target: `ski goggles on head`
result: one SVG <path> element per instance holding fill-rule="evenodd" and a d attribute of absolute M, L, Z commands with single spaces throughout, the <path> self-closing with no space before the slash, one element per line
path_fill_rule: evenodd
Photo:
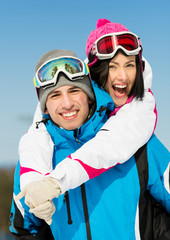
<path fill-rule="evenodd" d="M 56 84 L 58 80 L 58 74 L 61 72 L 65 74 L 69 79 L 73 81 L 79 78 L 89 74 L 89 70 L 88 66 L 84 62 L 79 59 L 75 57 L 67 56 L 63 56 L 65 57 L 61 57 L 53 59 L 47 62 L 40 67 L 37 71 L 33 80 L 35 87 L 40 88 L 38 87 L 42 87 L 45 88 L 50 87 Z"/>
<path fill-rule="evenodd" d="M 103 36 L 96 40 L 91 50 L 91 54 L 97 56 L 97 58 L 101 60 L 104 59 L 108 59 L 114 57 L 114 56 L 118 49 L 122 49 L 127 55 L 137 55 L 142 48 L 140 38 L 136 35 L 130 32 L 116 32 L 118 33 L 113 33 L 107 34 Z"/>

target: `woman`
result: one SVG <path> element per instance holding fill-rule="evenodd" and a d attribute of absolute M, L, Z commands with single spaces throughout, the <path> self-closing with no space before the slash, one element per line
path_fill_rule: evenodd
<path fill-rule="evenodd" d="M 122 165 L 118 165 L 104 173 L 100 176 L 86 183 L 86 190 L 89 219 L 93 239 L 103 239 L 108 238 L 123 239 L 126 235 L 126 239 L 135 239 L 139 231 L 139 226 L 137 225 L 138 207 L 138 202 L 140 194 L 140 189 L 138 175 L 134 157 Z M 140 99 L 137 103 L 141 103 L 140 100 L 142 97 L 144 92 L 144 88 L 142 82 L 142 75 L 143 65 L 141 63 L 140 47 L 136 53 L 129 56 L 126 48 L 124 51 L 116 51 L 110 58 L 106 65 L 108 66 L 108 79 L 104 77 L 98 79 L 107 79 L 106 83 L 103 87 L 110 93 L 119 107 L 123 104 L 127 103 L 127 100 L 131 101 L 134 97 Z M 148 156 L 150 159 L 151 164 L 149 166 L 150 177 L 148 186 L 156 200 L 162 201 L 168 211 L 170 207 L 167 200 L 169 200 L 169 196 L 164 185 L 166 183 L 166 179 L 163 175 L 168 166 L 170 158 L 168 152 L 154 136 L 148 143 Z M 81 179 L 81 174 L 86 174 L 77 167 L 81 161 L 77 158 L 71 160 L 71 157 L 81 153 L 81 149 L 76 153 L 71 155 L 69 160 L 60 163 L 50 176 L 57 179 L 62 190 L 62 183 L 71 176 L 69 180 L 72 181 L 74 174 L 76 178 L 80 172 L 79 181 L 70 182 L 73 186 L 84 181 L 84 175 Z M 91 178 L 106 170 L 101 168 L 100 170 L 92 169 L 94 162 L 94 158 L 91 154 L 92 158 L 92 167 L 87 166 L 82 164 Z M 94 138 L 101 139 L 100 136 L 110 131 L 110 125 L 106 124 L 102 129 L 101 134 Z M 55 222 L 57 218 L 57 212 L 53 218 L 52 229 L 54 234 L 56 233 Z M 99 159 L 105 161 L 105 155 L 110 154 L 114 157 L 113 151 L 109 149 L 109 153 L 105 152 Z M 91 140 L 93 149 L 89 148 L 89 152 L 95 153 L 95 141 Z M 33 183 L 43 189 L 43 185 L 41 182 L 35 182 Z M 34 203 L 39 203 L 41 206 L 41 189 L 40 191 L 40 198 L 37 202 L 36 198 Z M 29 195 L 29 186 L 26 190 L 26 200 Z M 101 144 L 97 154 L 97 158 L 100 154 L 99 151 L 102 151 L 102 145 Z M 102 222 L 106 222 L 105 231 L 103 231 Z M 121 119 L 123 115 L 119 114 L 123 108 L 117 112 Z M 94 69 L 97 63 L 101 67 L 98 60 L 93 66 Z M 37 209 L 33 207 L 32 211 L 37 213 Z M 52 196 L 47 196 L 47 200 L 52 199 Z M 160 197 L 156 196 L 158 191 L 160 191 Z M 90 63 L 95 62 L 95 58 L 94 57 Z M 127 142 L 126 146 L 127 148 L 131 145 Z M 136 118 L 133 114 L 132 121 Z M 107 136 L 111 139 L 110 132 Z M 85 144 L 82 149 L 87 149 Z M 160 149 L 162 156 L 158 153 Z M 60 181 L 58 176 L 62 176 Z M 123 118 L 123 123 L 124 125 L 125 118 Z M 110 120 L 114 119 L 113 115 Z M 48 186 L 50 189 L 50 182 Z M 90 67 L 92 73 L 92 67 Z M 118 137 L 117 141 L 120 141 Z M 102 144 L 105 144 L 104 140 Z M 94 183 L 96 187 L 93 187 Z M 112 143 L 114 146 L 115 142 Z"/>
<path fill-rule="evenodd" d="M 134 99 L 130 98 L 132 102 L 123 106 L 116 115 L 108 120 L 96 137 L 86 144 L 78 151 L 60 164 L 56 169 L 56 176 L 62 167 L 65 178 L 61 187 L 63 193 L 67 190 L 75 187 L 86 181 L 90 178 L 94 177 L 118 163 L 122 163 L 129 159 L 137 150 L 141 146 L 146 143 L 152 134 L 156 125 L 156 118 L 157 118 L 155 101 L 153 96 L 149 89 L 151 87 L 152 75 L 151 69 L 146 61 L 146 66 L 144 82 L 145 86 L 143 101 L 140 101 L 142 94 L 137 92 L 134 85 L 133 92 L 132 91 Z M 123 25 L 109 22 L 111 21 L 99 19 L 97 23 L 97 28 L 89 35 L 86 48 L 86 53 L 89 58 L 90 71 L 93 79 L 102 87 L 104 86 L 103 75 L 105 73 L 105 82 L 107 79 L 107 75 L 109 58 L 114 57 L 110 54 L 101 58 L 104 59 L 100 61 L 100 56 L 90 54 L 90 52 L 95 42 L 101 37 L 106 34 L 128 31 Z M 35 150 L 38 161 L 34 161 L 39 163 L 34 167 L 35 171 L 39 171 L 40 161 L 47 162 L 47 164 L 52 161 L 52 154 L 54 145 L 49 136 L 46 132 L 45 128 L 41 127 L 41 135 L 39 139 L 40 142 L 43 138 L 42 148 L 38 150 L 34 137 L 37 139 L 38 137 L 35 130 L 35 124 L 33 124 L 27 134 L 21 139 L 19 148 L 21 167 L 33 168 L 29 163 L 30 155 L 30 147 Z M 142 65 L 137 64 L 137 67 L 140 72 L 140 77 L 142 77 L 143 65 L 141 57 L 142 51 L 142 47 L 139 40 L 134 37 L 137 42 L 137 49 L 129 52 L 137 54 L 137 57 Z M 23 174 L 21 177 L 21 188 L 22 188 L 31 181 Z M 42 117 L 42 113 L 40 112 L 38 107 L 35 117 L 34 122 L 39 121 Z M 76 164 L 77 170 L 73 171 L 72 166 L 71 159 L 73 159 L 73 165 Z M 46 174 L 52 171 L 52 168 L 47 167 L 47 171 L 42 174 Z M 140 82 L 142 88 L 143 81 L 143 77 Z M 125 90 L 121 85 L 121 91 Z M 125 94 L 125 100 L 129 97 Z M 107 128 L 110 131 L 102 131 Z M 102 73 L 101 78 L 99 75 L 100 71 Z M 67 178 L 67 168 L 68 170 L 68 174 L 69 178 Z M 75 159 L 79 159 L 75 164 Z M 142 66 L 142 70 L 140 70 L 140 66 Z M 103 155 L 106 158 L 103 160 Z M 42 152 L 43 150 L 43 154 L 38 154 Z M 111 90 L 109 93 L 112 94 Z"/>

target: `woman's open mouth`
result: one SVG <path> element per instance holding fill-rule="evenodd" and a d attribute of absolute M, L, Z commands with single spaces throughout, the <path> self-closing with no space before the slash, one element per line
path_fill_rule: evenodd
<path fill-rule="evenodd" d="M 127 94 L 126 93 L 127 84 L 120 85 L 118 84 L 114 84 L 112 87 L 114 91 L 114 94 L 118 97 L 123 97 Z"/>

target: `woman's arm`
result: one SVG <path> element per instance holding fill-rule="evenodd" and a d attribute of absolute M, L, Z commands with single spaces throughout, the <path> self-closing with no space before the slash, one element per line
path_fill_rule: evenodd
<path fill-rule="evenodd" d="M 42 123 L 38 124 L 38 128 L 35 126 L 37 126 L 36 122 L 40 122 L 42 119 L 42 114 L 38 104 L 35 114 L 33 123 L 25 135 L 22 136 L 19 143 L 19 147 L 20 171 L 20 178 L 21 190 L 26 185 L 31 182 L 35 180 L 41 179 L 43 176 L 49 174 L 52 170 L 52 165 L 53 149 L 54 145 L 49 134 L 46 129 L 44 123 Z"/>
<path fill-rule="evenodd" d="M 99 175 L 103 172 L 117 164 L 125 162 L 143 145 L 148 141 L 152 134 L 156 125 L 157 114 L 156 113 L 156 105 L 155 100 L 151 92 L 148 88 L 151 87 L 152 79 L 152 72 L 148 63 L 146 61 L 146 69 L 144 73 L 145 89 L 145 94 L 142 102 L 134 98 L 132 102 L 123 106 L 116 115 L 111 117 L 94 138 L 88 142 L 81 148 L 73 154 L 72 154 L 66 159 L 60 163 L 50 175 L 58 180 L 58 181 L 63 193 L 70 188 L 74 188 L 86 181 Z M 53 151 L 50 143 L 50 146 L 43 144 L 47 141 L 42 141 L 43 138 L 51 143 L 51 139 L 44 128 L 43 134 L 37 135 L 37 141 L 32 145 L 33 135 L 31 135 L 31 131 L 36 133 L 35 129 L 30 131 L 29 131 L 25 138 L 30 140 L 26 145 L 26 141 L 20 148 L 20 153 L 21 165 L 27 166 L 29 161 L 29 169 L 33 163 L 37 165 L 32 168 L 35 169 L 40 169 L 42 162 L 51 162 L 52 156 L 48 154 Z M 31 154 L 35 151 L 33 158 L 36 161 L 31 161 Z M 35 115 L 39 115 L 36 113 L 40 110 L 37 110 Z M 30 144 L 32 148 L 30 152 Z M 41 145 L 37 143 L 42 142 Z M 44 151 L 41 155 L 40 153 Z"/>
<path fill-rule="evenodd" d="M 14 186 L 13 191 L 14 189 L 13 196 L 11 210 L 10 219 L 10 223 L 9 228 L 11 233 L 15 234 L 16 239 L 34 239 L 34 235 L 35 235 L 40 231 L 44 224 L 44 221 L 41 220 L 36 217 L 31 213 L 29 212 L 29 208 L 25 203 L 25 199 L 17 200 L 16 197 L 20 191 L 20 165 L 18 161 L 15 171 L 14 180 Z"/>
<path fill-rule="evenodd" d="M 80 185 L 84 182 L 99 175 L 103 172 L 112 167 L 118 164 L 122 163 L 126 161 L 142 146 L 147 142 L 152 135 L 155 127 L 157 117 L 156 110 L 155 99 L 150 91 L 146 91 L 143 101 L 139 101 L 135 99 L 130 103 L 122 107 L 116 115 L 111 117 L 101 129 L 94 138 L 89 141 L 74 153 L 68 156 L 69 157 L 56 166 L 55 170 L 51 172 L 50 176 L 56 178 L 61 188 L 62 192 L 64 192 L 70 188 L 74 188 Z"/>

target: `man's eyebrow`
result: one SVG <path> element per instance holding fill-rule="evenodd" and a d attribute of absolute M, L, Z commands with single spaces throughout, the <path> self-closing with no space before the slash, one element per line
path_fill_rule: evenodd
<path fill-rule="evenodd" d="M 60 93 L 60 91 L 59 90 L 55 90 L 53 91 L 48 95 L 54 95 L 52 94 Z"/>
<path fill-rule="evenodd" d="M 81 89 L 79 88 L 81 87 L 73 86 L 69 89 L 73 89 L 75 88 L 78 89 L 76 88 Z"/>
<path fill-rule="evenodd" d="M 83 90 L 81 88 L 76 86 L 72 86 L 72 87 L 68 89 L 68 91 L 81 90 Z"/>

